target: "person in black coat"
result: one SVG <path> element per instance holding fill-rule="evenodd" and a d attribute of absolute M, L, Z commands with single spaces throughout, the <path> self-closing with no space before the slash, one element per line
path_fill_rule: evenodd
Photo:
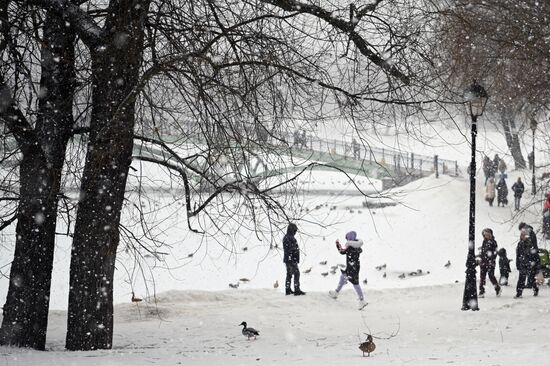
<path fill-rule="evenodd" d="M 501 288 L 494 274 L 496 265 L 497 249 L 498 246 L 491 229 L 487 228 L 482 231 L 483 238 L 484 238 L 481 249 L 480 264 L 480 279 L 479 296 L 483 298 L 485 291 L 486 276 L 488 276 L 495 289 L 497 296 L 500 296 Z"/>
<path fill-rule="evenodd" d="M 520 201 L 525 189 L 524 185 L 522 182 L 520 177 L 518 177 L 518 180 L 513 184 L 511 188 L 514 193 L 515 207 L 515 209 L 517 212 L 520 208 Z"/>
<path fill-rule="evenodd" d="M 522 293 L 524 288 L 533 288 L 534 296 L 537 296 L 539 291 L 538 286 L 535 280 L 535 276 L 539 269 L 540 265 L 540 260 L 537 248 L 531 241 L 528 229 L 522 228 L 520 236 L 520 240 L 516 249 L 516 267 L 519 272 L 515 298 L 522 298 Z"/>
<path fill-rule="evenodd" d="M 528 231 L 531 242 L 537 250 L 538 252 L 538 242 L 536 234 L 533 227 L 529 225 L 524 222 L 521 222 L 518 227 L 519 230 L 525 229 Z"/>
<path fill-rule="evenodd" d="M 499 257 L 499 269 L 500 273 L 499 284 L 502 286 L 507 286 L 508 284 L 508 280 L 510 272 L 511 274 L 510 260 L 507 256 L 507 253 L 505 248 L 500 248 L 497 253 Z"/>
<path fill-rule="evenodd" d="M 505 179 L 501 177 L 498 182 L 496 187 L 497 191 L 497 206 L 499 206 L 502 204 L 503 208 L 507 203 L 508 205 L 507 195 L 508 197 L 508 188 Z"/>
<path fill-rule="evenodd" d="M 298 266 L 300 259 L 300 252 L 295 235 L 297 232 L 297 225 L 290 223 L 287 229 L 287 233 L 283 239 L 283 249 L 284 255 L 283 262 L 285 263 L 287 271 L 285 285 L 286 291 L 286 295 L 294 294 L 295 296 L 304 295 L 306 293 L 300 290 L 300 274 Z M 292 277 L 294 277 L 294 291 L 291 290 L 291 285 Z"/>

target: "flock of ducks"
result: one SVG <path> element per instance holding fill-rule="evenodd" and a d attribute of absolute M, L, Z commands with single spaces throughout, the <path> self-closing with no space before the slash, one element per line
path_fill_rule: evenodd
<path fill-rule="evenodd" d="M 398 278 L 405 279 L 407 276 L 412 277 L 425 275 L 430 274 L 430 271 L 424 271 L 421 269 L 416 269 L 418 270 L 406 273 L 404 272 L 398 275 Z M 320 273 L 321 276 L 326 277 L 330 274 L 334 275 L 340 267 L 341 270 L 346 267 L 344 264 L 338 264 L 330 267 L 330 270 L 324 271 Z M 251 281 L 247 278 L 241 278 L 235 283 L 229 283 L 229 287 L 234 289 L 238 289 L 240 283 L 246 283 Z M 381 271 L 386 269 L 387 265 L 385 263 L 375 267 L 376 270 Z M 310 267 L 301 272 L 305 274 L 310 274 L 314 267 Z M 319 265 L 326 266 L 329 261 L 325 260 L 320 262 L 319 261 Z M 451 265 L 450 259 L 444 266 L 445 268 L 449 268 Z M 275 281 L 273 286 L 275 289 L 279 287 L 278 281 Z M 384 271 L 382 277 L 384 278 L 388 277 L 386 271 Z M 366 284 L 369 282 L 365 278 L 362 283 Z"/>

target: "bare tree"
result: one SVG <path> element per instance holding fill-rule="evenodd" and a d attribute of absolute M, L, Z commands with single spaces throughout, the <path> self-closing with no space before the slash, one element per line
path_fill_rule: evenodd
<path fill-rule="evenodd" d="M 491 111 L 499 119 L 516 168 L 524 168 L 525 164 L 518 135 L 519 131 L 529 126 L 529 111 L 544 106 L 548 103 L 547 89 L 549 84 L 548 73 L 548 43 L 546 34 L 547 20 L 550 10 L 548 3 L 532 0 L 512 1 L 505 0 L 473 1 L 462 1 L 444 2 L 441 12 L 440 45 L 446 56 L 441 66 L 457 85 L 467 85 L 473 78 L 482 80 L 491 94 L 490 103 Z"/>
<path fill-rule="evenodd" d="M 88 146 L 83 171 L 73 173 L 82 176 L 72 245 L 68 325 L 66 347 L 72 351 L 112 347 L 113 315 L 112 294 L 116 256 L 121 236 L 139 245 L 140 236 L 124 227 L 121 218 L 129 170 L 135 146 L 143 146 L 135 158 L 159 165 L 175 173 L 182 183 L 189 228 L 198 232 L 205 231 L 197 217 L 202 213 L 222 231 L 223 222 L 246 216 L 251 230 L 264 221 L 268 227 L 280 225 L 289 219 L 284 196 L 277 191 L 292 182 L 311 165 L 299 163 L 292 153 L 287 135 L 280 133 L 325 120 L 327 114 L 342 115 L 353 120 L 377 107 L 383 109 L 392 104 L 413 106 L 435 97 L 422 78 L 430 63 L 415 35 L 422 33 L 421 27 L 414 25 L 414 15 L 407 1 L 377 1 L 353 6 L 284 0 L 210 1 L 191 2 L 146 0 L 75 3 L 65 0 L 32 0 L 32 4 L 60 24 L 68 24 L 79 39 L 76 49 L 85 44 L 83 67 L 76 79 L 86 85 L 78 95 L 69 99 L 82 113 L 83 123 L 72 132 L 84 135 L 80 141 Z M 275 178 L 269 169 L 284 165 L 300 168 L 283 178 Z M 32 143 L 32 136 L 24 134 L 20 144 Z M 20 129 L 27 133 L 33 128 L 32 122 Z M 52 268 L 44 268 L 43 276 L 49 276 Z M 233 199 L 237 206 L 232 209 L 227 199 Z M 55 97 L 68 97 L 63 89 Z M 21 309 L 13 307 L 15 316 L 19 316 Z M 144 227 L 142 235 L 152 232 Z M 10 101 L 8 111 L 16 104 Z M 26 345 L 25 341 L 11 344 Z"/>

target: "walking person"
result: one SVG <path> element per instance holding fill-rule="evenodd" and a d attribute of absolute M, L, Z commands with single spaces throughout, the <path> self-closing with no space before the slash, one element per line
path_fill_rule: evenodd
<path fill-rule="evenodd" d="M 508 197 L 508 188 L 505 180 L 502 176 L 499 180 L 498 184 L 496 185 L 497 195 L 497 204 L 500 208 L 501 203 L 503 207 L 508 204 L 507 195 Z"/>
<path fill-rule="evenodd" d="M 494 237 L 492 229 L 487 228 L 482 231 L 483 241 L 481 249 L 480 268 L 480 276 L 479 297 L 484 298 L 486 278 L 488 276 L 495 289 L 496 296 L 500 296 L 501 292 L 501 288 L 494 274 L 496 265 L 497 249 L 497 243 Z"/>
<path fill-rule="evenodd" d="M 520 201 L 523 193 L 525 189 L 524 185 L 522 182 L 520 177 L 518 177 L 518 180 L 513 184 L 511 188 L 514 193 L 515 209 L 517 211 L 519 211 L 520 207 Z"/>
<path fill-rule="evenodd" d="M 360 255 L 362 252 L 363 241 L 357 238 L 357 235 L 355 231 L 349 231 L 345 237 L 347 241 L 344 247 L 342 247 L 337 239 L 336 244 L 337 248 L 341 255 L 346 255 L 346 268 L 340 272 L 342 272 L 336 289 L 329 291 L 329 296 L 335 299 L 338 297 L 339 293 L 343 287 L 348 281 L 352 283 L 357 294 L 359 302 L 358 307 L 359 310 L 363 309 L 367 304 L 364 300 L 364 296 L 363 291 L 359 282 L 360 260 Z"/>
<path fill-rule="evenodd" d="M 494 177 L 494 174 L 492 174 L 492 163 L 489 157 L 487 156 L 485 156 L 483 160 L 482 167 L 485 177 L 485 186 L 487 183 L 489 178 L 492 176 Z"/>
<path fill-rule="evenodd" d="M 539 270 L 540 262 L 538 251 L 530 239 L 529 230 L 525 228 L 523 228 L 520 233 L 520 240 L 518 243 L 516 250 L 516 267 L 519 272 L 515 298 L 522 298 L 523 288 L 533 288 L 533 296 L 538 296 L 539 289 L 535 280 L 535 276 Z"/>
<path fill-rule="evenodd" d="M 507 253 L 505 248 L 500 248 L 497 253 L 499 257 L 499 270 L 500 274 L 499 283 L 502 286 L 508 286 L 509 273 L 510 274 L 511 273 L 510 260 L 507 256 Z"/>
<path fill-rule="evenodd" d="M 357 142 L 355 138 L 352 139 L 353 158 L 357 160 L 359 160 L 361 157 L 361 149 L 359 143 Z"/>
<path fill-rule="evenodd" d="M 294 294 L 296 296 L 305 295 L 306 293 L 300 290 L 300 274 L 298 266 L 300 258 L 300 253 L 297 241 L 295 237 L 297 231 L 297 227 L 294 223 L 290 223 L 287 228 L 287 232 L 283 239 L 284 262 L 286 266 L 286 279 L 285 283 L 286 295 Z M 293 277 L 294 279 L 294 291 L 291 290 L 291 283 Z"/>
<path fill-rule="evenodd" d="M 487 182 L 486 187 L 486 194 L 485 199 L 489 204 L 492 208 L 496 194 L 496 190 L 494 177 L 490 177 Z"/>

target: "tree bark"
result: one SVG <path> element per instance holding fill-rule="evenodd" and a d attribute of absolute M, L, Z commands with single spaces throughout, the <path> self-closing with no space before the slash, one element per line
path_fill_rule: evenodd
<path fill-rule="evenodd" d="M 62 20 L 51 14 L 47 14 L 44 25 L 44 36 L 42 52 L 42 71 L 40 85 L 41 90 L 36 127 L 33 132 L 36 139 L 30 140 L 23 137 L 18 139 L 23 156 L 19 169 L 20 179 L 20 198 L 17 218 L 15 252 L 10 271 L 10 281 L 0 331 L 0 344 L 29 347 L 41 350 L 45 348 L 55 237 L 58 198 L 63 165 L 67 143 L 73 123 L 72 110 L 72 103 L 74 92 L 74 36 Z"/>
<path fill-rule="evenodd" d="M 514 117 L 515 116 L 514 112 L 508 109 L 504 109 L 501 113 L 501 123 L 504 129 L 505 138 L 507 145 L 514 160 L 515 169 L 522 169 L 526 168 L 526 163 L 521 151 L 521 147 L 518 135 L 515 124 Z"/>
<path fill-rule="evenodd" d="M 68 322 L 66 348 L 72 350 L 108 349 L 112 347 L 113 327 L 113 281 L 117 248 L 119 241 L 119 225 L 128 171 L 131 162 L 133 143 L 133 132 L 135 120 L 135 90 L 139 77 L 139 69 L 143 52 L 144 18 L 149 6 L 149 1 L 138 2 L 124 1 L 112 3 L 105 27 L 109 32 L 105 46 L 92 51 L 93 85 L 91 129 L 82 183 L 71 256 Z"/>

